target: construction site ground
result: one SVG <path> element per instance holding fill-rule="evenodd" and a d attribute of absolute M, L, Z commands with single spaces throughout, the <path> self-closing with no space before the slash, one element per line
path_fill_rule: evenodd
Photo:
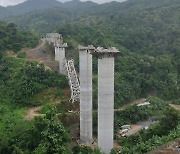
<path fill-rule="evenodd" d="M 54 60 L 54 52 L 52 52 L 51 46 L 47 46 L 49 45 L 44 41 L 41 41 L 39 45 L 36 48 L 32 49 L 24 49 L 26 53 L 26 57 L 24 57 L 28 60 L 32 60 L 44 63 L 46 68 L 47 68 L 57 71 L 59 70 L 59 63 L 55 61 Z"/>

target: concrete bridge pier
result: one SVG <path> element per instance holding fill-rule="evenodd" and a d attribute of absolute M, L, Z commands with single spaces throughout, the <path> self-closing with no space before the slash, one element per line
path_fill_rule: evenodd
<path fill-rule="evenodd" d="M 55 61 L 58 61 L 59 53 L 59 48 L 56 44 L 55 46 Z"/>
<path fill-rule="evenodd" d="M 59 72 L 63 74 L 66 74 L 66 72 L 64 68 L 65 62 L 65 48 L 69 47 L 67 45 L 67 43 L 63 43 L 65 44 L 59 44 L 58 46 L 58 50 L 56 51 L 58 51 L 57 55 L 57 59 L 59 62 Z"/>
<path fill-rule="evenodd" d="M 79 46 L 79 53 L 80 71 L 80 142 L 84 144 L 88 145 L 92 144 L 93 139 L 92 136 L 92 129 L 93 131 L 92 124 L 92 55 L 89 53 L 96 49 L 92 46 L 85 47 Z"/>
<path fill-rule="evenodd" d="M 98 146 L 104 154 L 109 154 L 113 146 L 114 138 L 113 140 L 114 132 L 114 58 L 117 54 L 119 51 L 118 52 L 116 48 L 103 49 L 105 48 L 99 48 L 92 54 L 98 57 Z"/>

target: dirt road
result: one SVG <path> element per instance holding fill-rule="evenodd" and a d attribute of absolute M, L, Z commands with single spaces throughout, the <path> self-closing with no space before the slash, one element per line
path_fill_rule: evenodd
<path fill-rule="evenodd" d="M 168 104 L 176 110 L 180 111 L 180 105 L 170 104 Z"/>
<path fill-rule="evenodd" d="M 36 47 L 37 48 L 31 49 L 26 51 L 26 59 L 28 60 L 32 60 L 44 63 L 46 68 L 51 69 L 57 71 L 59 70 L 59 63 L 55 61 L 54 60 L 54 54 L 52 50 L 53 49 L 48 48 L 45 41 L 41 41 L 43 42 Z"/>
<path fill-rule="evenodd" d="M 141 99 L 137 99 L 130 102 L 124 105 L 118 109 L 113 110 L 116 112 L 124 110 L 126 107 L 131 106 L 136 104 L 140 104 L 145 102 L 146 100 L 146 98 L 139 98 Z"/>
<path fill-rule="evenodd" d="M 39 114 L 38 111 L 43 107 L 41 106 L 37 106 L 39 107 L 35 107 L 28 109 L 26 116 L 23 118 L 26 120 L 31 120 L 38 116 L 43 116 L 43 114 Z"/>

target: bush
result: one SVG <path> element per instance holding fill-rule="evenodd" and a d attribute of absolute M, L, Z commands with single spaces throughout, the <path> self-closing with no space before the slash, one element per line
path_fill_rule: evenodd
<path fill-rule="evenodd" d="M 173 100 L 172 103 L 178 105 L 180 105 L 180 97 L 179 99 Z"/>
<path fill-rule="evenodd" d="M 20 58 L 25 58 L 26 56 L 26 52 L 24 51 L 20 51 L 17 53 L 17 57 Z"/>
<path fill-rule="evenodd" d="M 92 147 L 84 146 L 74 146 L 72 150 L 73 152 L 73 154 L 101 154 L 100 150 L 96 148 L 94 149 L 90 148 Z"/>
<path fill-rule="evenodd" d="M 39 112 L 39 113 L 44 114 L 45 114 L 54 108 L 54 107 L 56 107 L 51 104 L 47 104 L 43 105 L 43 106 Z"/>

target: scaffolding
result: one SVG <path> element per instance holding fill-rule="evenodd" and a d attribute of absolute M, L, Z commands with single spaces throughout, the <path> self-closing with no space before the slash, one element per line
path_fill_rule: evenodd
<path fill-rule="evenodd" d="M 80 100 L 80 86 L 76 71 L 74 65 L 74 60 L 72 59 L 68 60 L 65 60 L 64 65 L 65 70 L 67 74 L 67 79 L 68 77 L 69 84 L 71 91 L 71 97 L 70 101 L 72 101 L 72 103 L 77 102 L 81 101 Z"/>

